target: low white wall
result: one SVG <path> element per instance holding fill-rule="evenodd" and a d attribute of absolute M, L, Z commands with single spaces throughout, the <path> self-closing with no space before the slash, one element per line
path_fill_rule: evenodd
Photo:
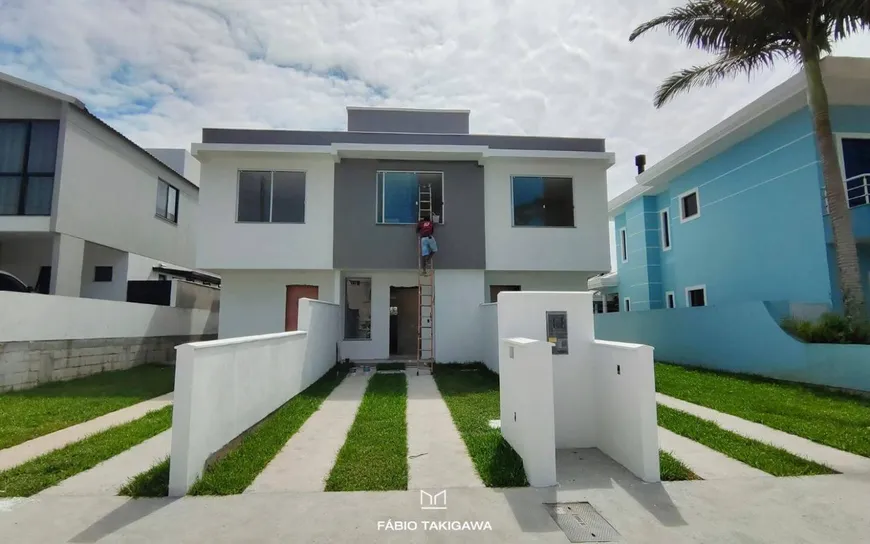
<path fill-rule="evenodd" d="M 297 331 L 185 344 L 177 348 L 169 492 L 170 496 L 183 496 L 202 473 L 209 458 L 237 437 L 323 376 L 335 363 L 339 310 L 338 305 L 305 299 L 299 302 L 299 326 L 310 329 Z"/>
<path fill-rule="evenodd" d="M 0 342 L 54 340 L 200 335 L 217 333 L 217 315 L 207 310 L 196 310 L 105 300 L 24 293 L 0 292 L 0 308 L 14 309 L 14 311 L 0 311 Z"/>
<path fill-rule="evenodd" d="M 500 373 L 498 364 L 499 354 L 498 317 L 498 308 L 496 303 L 479 304 L 479 327 L 480 331 L 479 342 L 481 343 L 482 361 L 489 369 L 496 373 Z"/>
<path fill-rule="evenodd" d="M 660 480 L 653 353 L 653 348 L 645 345 L 596 340 L 590 353 L 594 368 L 594 394 L 596 403 L 597 435 L 597 448 L 647 482 L 656 482 Z"/>
<path fill-rule="evenodd" d="M 500 407 L 501 429 L 504 438 L 522 458 L 529 485 L 536 487 L 546 487 L 556 485 L 556 447 L 554 403 L 546 401 L 553 398 L 553 367 L 550 343 L 524 338 L 502 339 L 499 347 L 501 368 L 500 381 Z"/>

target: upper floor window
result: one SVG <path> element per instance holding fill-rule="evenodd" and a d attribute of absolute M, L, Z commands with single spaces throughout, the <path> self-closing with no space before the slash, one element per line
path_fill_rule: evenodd
<path fill-rule="evenodd" d="M 695 287 L 690 287 L 686 289 L 686 302 L 687 306 L 692 307 L 707 306 L 706 295 L 706 290 L 705 286 L 697 286 Z"/>
<path fill-rule="evenodd" d="M 0 126 L 0 215 L 51 215 L 52 199 L 53 195 L 59 124 L 57 121 L 1 121 Z"/>
<path fill-rule="evenodd" d="M 512 176 L 512 187 L 513 226 L 575 227 L 574 216 L 573 181 L 571 177 Z"/>
<path fill-rule="evenodd" d="M 697 189 L 694 189 L 679 196 L 679 201 L 681 216 L 681 222 L 685 222 L 698 217 L 700 214 L 700 209 L 699 198 Z"/>
<path fill-rule="evenodd" d="M 173 223 L 177 223 L 178 219 L 178 212 L 179 192 L 177 188 L 158 178 L 158 188 L 156 208 L 156 215 Z"/>
<path fill-rule="evenodd" d="M 665 209 L 660 212 L 660 226 L 662 249 L 666 251 L 671 249 L 671 237 L 670 233 L 669 210 Z"/>
<path fill-rule="evenodd" d="M 850 208 L 870 203 L 870 138 L 843 138 L 841 142 L 847 201 Z"/>
<path fill-rule="evenodd" d="M 272 223 L 305 223 L 305 173 L 296 171 L 239 171 L 237 222 Z"/>
<path fill-rule="evenodd" d="M 416 224 L 420 217 L 430 216 L 435 223 L 443 223 L 444 200 L 443 173 L 439 172 L 380 171 L 377 174 L 377 200 L 376 223 L 381 224 Z"/>
<path fill-rule="evenodd" d="M 619 231 L 620 239 L 620 245 L 621 261 L 624 263 L 628 261 L 627 240 L 626 229 L 622 227 Z"/>

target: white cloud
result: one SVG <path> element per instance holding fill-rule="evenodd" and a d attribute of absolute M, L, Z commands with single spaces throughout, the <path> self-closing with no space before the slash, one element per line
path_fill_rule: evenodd
<path fill-rule="evenodd" d="M 786 64 L 749 82 L 740 80 L 686 95 L 659 111 L 650 104 L 657 84 L 673 70 L 705 59 L 703 54 L 687 50 L 666 34 L 648 35 L 631 45 L 626 38 L 634 26 L 679 4 L 681 0 L 417 0 L 147 0 L 0 0 L 0 69 L 74 95 L 141 146 L 184 147 L 199 139 L 202 126 L 339 129 L 344 127 L 344 106 L 365 104 L 416 107 L 471 108 L 473 132 L 604 137 L 619 159 L 609 175 L 611 197 L 633 185 L 635 153 L 647 153 L 650 165 L 794 73 Z M 836 53 L 865 56 L 870 52 L 870 38 L 865 35 L 841 44 Z"/>

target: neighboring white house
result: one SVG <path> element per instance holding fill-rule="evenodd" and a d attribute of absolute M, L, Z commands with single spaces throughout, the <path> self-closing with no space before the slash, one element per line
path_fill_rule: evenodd
<path fill-rule="evenodd" d="M 340 355 L 357 361 L 416 357 L 420 313 L 416 227 L 420 187 L 431 186 L 439 251 L 435 258 L 434 357 L 441 362 L 482 360 L 484 347 L 480 337 L 479 308 L 505 290 L 585 290 L 588 277 L 609 270 L 606 171 L 615 161 L 601 139 L 534 137 L 469 134 L 469 111 L 348 108 L 348 130 L 336 132 L 203 129 L 203 142 L 191 146 L 201 165 L 200 219 L 196 266 L 222 276 L 220 338 L 295 330 L 300 296 L 338 303 L 342 309 Z"/>
<path fill-rule="evenodd" d="M 160 273 L 155 267 L 189 270 L 195 266 L 195 225 L 197 220 L 199 163 L 185 150 L 155 150 L 156 158 L 90 113 L 79 99 L 0 73 L 0 268 L 14 274 L 39 293 L 126 301 L 128 280 L 158 279 Z"/>

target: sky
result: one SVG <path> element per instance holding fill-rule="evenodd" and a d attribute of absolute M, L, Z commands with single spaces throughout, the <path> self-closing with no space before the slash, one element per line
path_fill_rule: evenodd
<path fill-rule="evenodd" d="M 651 100 L 658 83 L 675 70 L 708 60 L 705 54 L 687 49 L 663 32 L 651 33 L 630 44 L 627 35 L 639 24 L 684 2 L 680 0 L 14 0 L 0 0 L 0 70 L 72 95 L 84 101 L 89 110 L 143 147 L 187 147 L 200 140 L 202 127 L 344 130 L 346 105 L 470 109 L 472 133 L 566 136 L 603 138 L 618 160 L 607 174 L 610 199 L 634 185 L 634 155 L 644 153 L 650 166 L 796 72 L 796 67 L 784 63 L 750 80 L 743 78 L 681 96 L 659 111 Z M 870 35 L 864 34 L 838 44 L 835 55 L 870 56 Z"/>

